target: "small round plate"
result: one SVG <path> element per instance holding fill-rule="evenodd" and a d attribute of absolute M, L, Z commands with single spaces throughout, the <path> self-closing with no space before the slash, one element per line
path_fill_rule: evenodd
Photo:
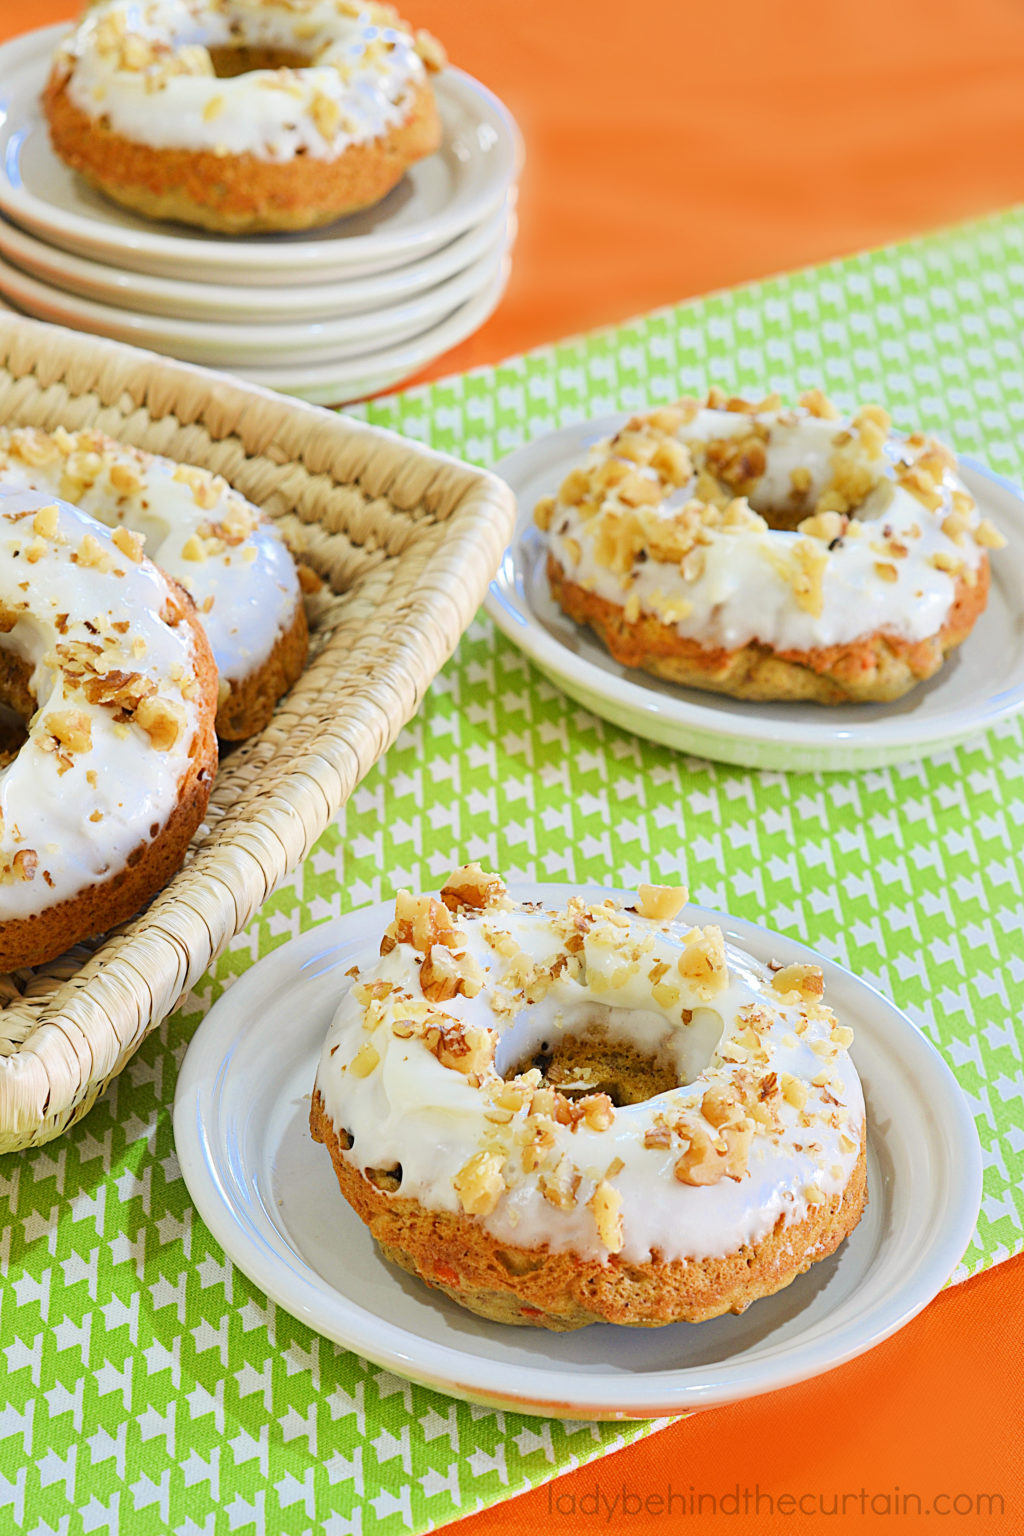
<path fill-rule="evenodd" d="M 233 368 L 246 366 L 301 367 L 324 357 L 334 362 L 414 340 L 494 284 L 503 266 L 507 249 L 501 245 L 431 290 L 384 309 L 329 319 L 256 322 L 246 320 L 180 319 L 125 310 L 115 305 L 81 297 L 29 275 L 0 257 L 0 294 L 23 312 L 40 319 L 149 348 L 188 361 Z M 275 312 L 271 305 L 264 316 Z"/>
<path fill-rule="evenodd" d="M 545 573 L 545 544 L 531 517 L 538 499 L 555 491 L 563 477 L 595 441 L 619 429 L 628 416 L 621 414 L 561 429 L 529 443 L 494 466 L 516 493 L 520 509 L 514 536 L 485 600 L 486 611 L 501 630 L 568 695 L 596 714 L 640 735 L 689 753 L 757 769 L 831 771 L 871 768 L 914 759 L 951 747 L 1024 708 L 1024 496 L 1014 485 L 969 458 L 959 458 L 964 481 L 984 512 L 1008 538 L 1008 546 L 993 555 L 989 605 L 966 642 L 951 655 L 938 675 L 892 704 L 818 705 L 750 702 L 680 687 L 616 663 L 593 633 L 570 620 L 552 600 Z"/>
<path fill-rule="evenodd" d="M 491 92 L 460 70 L 448 68 L 435 78 L 434 89 L 443 125 L 442 148 L 413 167 L 383 202 L 323 229 L 307 233 L 239 237 L 200 232 L 183 225 L 148 221 L 104 198 L 73 173 L 53 152 L 40 102 L 56 46 L 68 27 L 59 23 L 19 37 L 0 47 L 0 211 L 48 242 L 89 258 L 166 277 L 238 283 L 293 285 L 380 273 L 430 255 L 494 213 L 506 199 L 521 159 L 521 143 L 516 125 L 505 107 Z"/>
<path fill-rule="evenodd" d="M 424 260 L 368 277 L 291 287 L 233 286 L 225 282 L 190 281 L 138 273 L 75 255 L 42 241 L 0 216 L 0 254 L 9 265 L 70 294 L 116 306 L 119 311 L 129 310 L 181 320 L 266 321 L 271 314 L 282 321 L 315 322 L 368 313 L 401 304 L 437 288 L 483 258 L 511 244 L 515 229 L 514 188 L 500 210 Z"/>
<path fill-rule="evenodd" d="M 863 1083 L 868 1107 L 869 1208 L 848 1241 L 783 1291 L 754 1303 L 742 1316 L 646 1330 L 600 1325 L 565 1334 L 499 1325 L 479 1318 L 382 1260 L 367 1230 L 339 1193 L 329 1155 L 308 1136 L 310 1097 L 324 1034 L 349 981 L 348 968 L 371 961 L 393 910 L 390 904 L 362 909 L 292 940 L 257 963 L 218 1000 L 190 1043 L 179 1077 L 174 1104 L 174 1135 L 183 1177 L 203 1220 L 239 1268 L 283 1308 L 310 1327 L 397 1374 L 454 1396 L 499 1408 L 570 1418 L 645 1418 L 725 1404 L 820 1374 L 867 1350 L 905 1324 L 941 1289 L 962 1256 L 973 1231 L 981 1196 L 982 1157 L 970 1111 L 949 1069 L 920 1032 L 873 988 L 799 944 L 745 922 L 694 907 L 687 911 L 694 922 L 720 921 L 728 939 L 760 959 L 813 959 L 825 972 L 828 1001 L 856 1035 L 852 1053 Z M 514 895 L 561 904 L 579 888 L 522 885 Z"/>

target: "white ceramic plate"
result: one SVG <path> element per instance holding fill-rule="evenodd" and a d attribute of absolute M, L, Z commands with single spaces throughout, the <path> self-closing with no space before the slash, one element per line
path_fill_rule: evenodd
<path fill-rule="evenodd" d="M 384 309 L 332 319 L 224 323 L 206 319 L 181 319 L 139 313 L 70 293 L 30 275 L 0 258 L 0 293 L 23 312 L 40 319 L 149 348 L 188 361 L 223 367 L 302 366 L 328 357 L 333 363 L 414 340 L 494 284 L 506 259 L 506 246 L 502 244 L 431 290 Z M 263 314 L 274 314 L 273 304 Z"/>
<path fill-rule="evenodd" d="M 618 726 L 683 751 L 749 767 L 790 771 L 863 769 L 918 758 L 961 742 L 1024 708 L 1024 499 L 1016 488 L 975 461 L 961 458 L 965 484 L 1010 542 L 993 555 L 989 606 L 969 637 L 934 678 L 893 704 L 836 706 L 752 703 L 676 686 L 616 663 L 593 633 L 570 620 L 552 600 L 545 575 L 543 541 L 531 519 L 539 497 L 554 492 L 565 474 L 594 441 L 621 427 L 625 414 L 567 427 L 532 442 L 494 466 L 516 493 L 521 508 L 515 533 L 486 599 L 485 608 L 498 627 L 571 697 Z"/>
<path fill-rule="evenodd" d="M 464 340 L 482 326 L 499 302 L 507 282 L 510 264 L 506 256 L 501 269 L 486 289 L 435 326 L 408 342 L 348 359 L 318 361 L 303 365 L 267 368 L 238 365 L 233 371 L 247 380 L 316 404 L 338 405 L 357 400 L 393 387 Z"/>
<path fill-rule="evenodd" d="M 294 285 L 378 273 L 428 256 L 495 212 L 506 198 L 522 154 L 518 132 L 509 113 L 493 94 L 460 70 L 447 69 L 433 82 L 445 133 L 440 151 L 417 164 L 382 203 L 315 233 L 238 237 L 222 236 L 140 218 L 95 193 L 53 154 L 39 100 L 57 42 L 69 29 L 60 24 L 27 34 L 0 47 L 0 211 L 51 243 L 93 259 L 166 277 L 238 283 Z"/>
<path fill-rule="evenodd" d="M 503 1326 L 479 1319 L 385 1262 L 338 1190 L 329 1156 L 308 1134 L 309 1101 L 324 1033 L 349 980 L 344 971 L 373 957 L 393 908 L 381 904 L 330 922 L 273 952 L 240 978 L 211 1010 L 188 1049 L 177 1084 L 173 1128 L 182 1174 L 202 1218 L 233 1260 L 270 1297 L 305 1324 L 398 1374 L 469 1401 L 559 1417 L 643 1418 L 724 1404 L 820 1374 L 865 1351 L 902 1326 L 936 1294 L 953 1271 L 972 1235 L 981 1195 L 981 1157 L 973 1120 L 950 1070 L 919 1031 L 884 998 L 837 966 L 787 939 L 731 918 L 692 908 L 693 921 L 721 921 L 727 937 L 760 958 L 813 959 L 824 968 L 829 1002 L 857 1032 L 853 1055 L 865 1088 L 869 1117 L 869 1207 L 843 1247 L 777 1295 L 754 1303 L 742 1316 L 640 1331 L 600 1324 L 567 1335 Z M 516 895 L 565 902 L 567 888 L 523 886 Z"/>
<path fill-rule="evenodd" d="M 515 226 L 515 189 L 498 211 L 425 259 L 373 276 L 293 287 L 232 286 L 227 283 L 181 280 L 137 273 L 75 255 L 39 239 L 0 216 L 0 253 L 11 266 L 65 292 L 116 306 L 119 311 L 131 310 L 178 319 L 265 322 L 270 315 L 291 322 L 330 320 L 349 315 L 361 315 L 406 302 L 437 287 L 513 241 Z"/>

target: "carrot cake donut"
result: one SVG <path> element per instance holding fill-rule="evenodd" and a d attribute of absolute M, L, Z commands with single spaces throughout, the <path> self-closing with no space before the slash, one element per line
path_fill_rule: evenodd
<path fill-rule="evenodd" d="M 864 1103 L 848 1049 L 853 1035 L 824 1004 L 821 969 L 798 962 L 773 971 L 724 941 L 720 928 L 686 921 L 686 890 L 644 886 L 629 905 L 572 896 L 559 910 L 511 900 L 501 880 L 472 864 L 454 873 L 438 899 L 401 892 L 377 962 L 360 973 L 341 1003 L 322 1048 L 311 1113 L 312 1135 L 328 1147 L 342 1191 L 388 1257 L 482 1317 L 565 1330 L 600 1321 L 642 1326 L 708 1319 L 776 1291 L 838 1246 L 857 1223 L 866 1199 Z"/>
<path fill-rule="evenodd" d="M 31 488 L 72 502 L 109 527 L 124 526 L 143 538 L 149 556 L 191 594 L 210 642 L 220 676 L 221 696 L 216 728 L 223 739 L 242 739 L 267 725 L 277 701 L 302 672 L 307 652 L 307 626 L 295 564 L 275 525 L 217 475 L 124 445 L 94 431 L 48 433 L 34 428 L 0 429 L 0 487 Z"/>
<path fill-rule="evenodd" d="M 445 64 L 441 46 L 426 33 L 412 34 L 390 6 L 364 0 L 101 0 L 89 8 L 57 52 L 43 99 L 55 152 L 77 172 L 111 199 L 153 219 L 169 219 L 228 233 L 305 229 L 324 224 L 381 200 L 415 162 L 439 148 L 441 128 L 429 76 Z"/>
<path fill-rule="evenodd" d="M 594 629 L 616 660 L 680 684 L 754 700 L 808 700 L 823 703 L 894 700 L 938 670 L 948 652 L 964 640 L 987 603 L 990 551 L 1006 542 L 989 521 L 980 517 L 949 450 L 926 434 L 895 434 L 885 411 L 872 405 L 845 419 L 818 390 L 804 395 L 799 409 L 784 409 L 775 395 L 756 404 L 712 391 L 704 405 L 691 398 L 635 417 L 615 436 L 600 443 L 534 511 L 547 540 L 547 572 L 554 598 L 571 618 Z"/>
<path fill-rule="evenodd" d="M 175 872 L 205 812 L 218 758 L 214 725 L 218 680 L 209 647 L 189 596 L 144 556 L 141 538 L 120 525 L 111 532 L 73 505 L 29 491 L 0 488 L 0 701 L 24 722 L 23 739 L 0 754 L 0 972 L 42 963 L 87 936 L 130 918 Z"/>

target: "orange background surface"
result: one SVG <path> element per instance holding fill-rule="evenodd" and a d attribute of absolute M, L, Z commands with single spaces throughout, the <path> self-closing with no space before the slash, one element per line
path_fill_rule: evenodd
<path fill-rule="evenodd" d="M 857 5 L 791 0 L 783 7 L 743 0 L 699 6 L 661 0 L 630 6 L 603 0 L 407 0 L 406 12 L 443 38 L 454 62 L 481 78 L 508 103 L 522 126 L 529 152 L 520 202 L 521 232 L 511 284 L 499 312 L 472 338 L 418 377 L 435 378 L 692 295 L 899 238 L 1024 199 L 1024 5 L 1007 0 L 861 0 Z M 555 1532 L 800 1532 L 1024 1531 L 1024 1258 L 943 1294 L 903 1332 L 864 1357 L 814 1382 L 685 1421 L 627 1450 L 459 1524 L 459 1536 L 495 1536 L 531 1528 Z M 0 38 L 75 13 L 62 0 L 0 0 Z M 975 1503 L 978 1494 L 1002 1499 L 1002 1514 Z M 946 1514 L 943 1495 L 972 1502 Z"/>

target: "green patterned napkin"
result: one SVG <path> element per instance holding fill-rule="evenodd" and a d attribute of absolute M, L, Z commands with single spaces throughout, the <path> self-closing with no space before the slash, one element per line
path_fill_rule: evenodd
<path fill-rule="evenodd" d="M 743 771 L 680 756 L 603 723 L 563 698 L 481 617 L 384 763 L 358 789 L 302 869 L 269 902 L 177 1014 L 151 1038 L 88 1120 L 49 1147 L 0 1159 L 0 1532 L 186 1532 L 190 1534 L 422 1532 L 615 1448 L 655 1427 L 563 1424 L 472 1408 L 409 1385 L 323 1340 L 274 1306 L 228 1262 L 192 1210 L 174 1159 L 169 1110 L 178 1064 L 199 1019 L 237 974 L 288 937 L 402 886 L 431 886 L 462 860 L 478 858 L 515 878 L 630 883 L 686 877 L 697 900 L 792 934 L 881 986 L 942 1049 L 974 1106 L 986 1164 L 983 1211 L 958 1279 L 1024 1247 L 1024 1071 L 1018 1022 L 1024 1005 L 1021 845 L 1024 841 L 1024 737 L 1018 720 L 928 762 L 844 777 Z M 1024 215 L 1014 212 L 966 229 L 741 289 L 365 407 L 368 418 L 485 464 L 563 422 L 719 384 L 760 393 L 820 384 L 842 404 L 884 399 L 898 422 L 930 427 L 1012 477 L 1024 478 L 1018 435 L 1024 415 Z"/>

